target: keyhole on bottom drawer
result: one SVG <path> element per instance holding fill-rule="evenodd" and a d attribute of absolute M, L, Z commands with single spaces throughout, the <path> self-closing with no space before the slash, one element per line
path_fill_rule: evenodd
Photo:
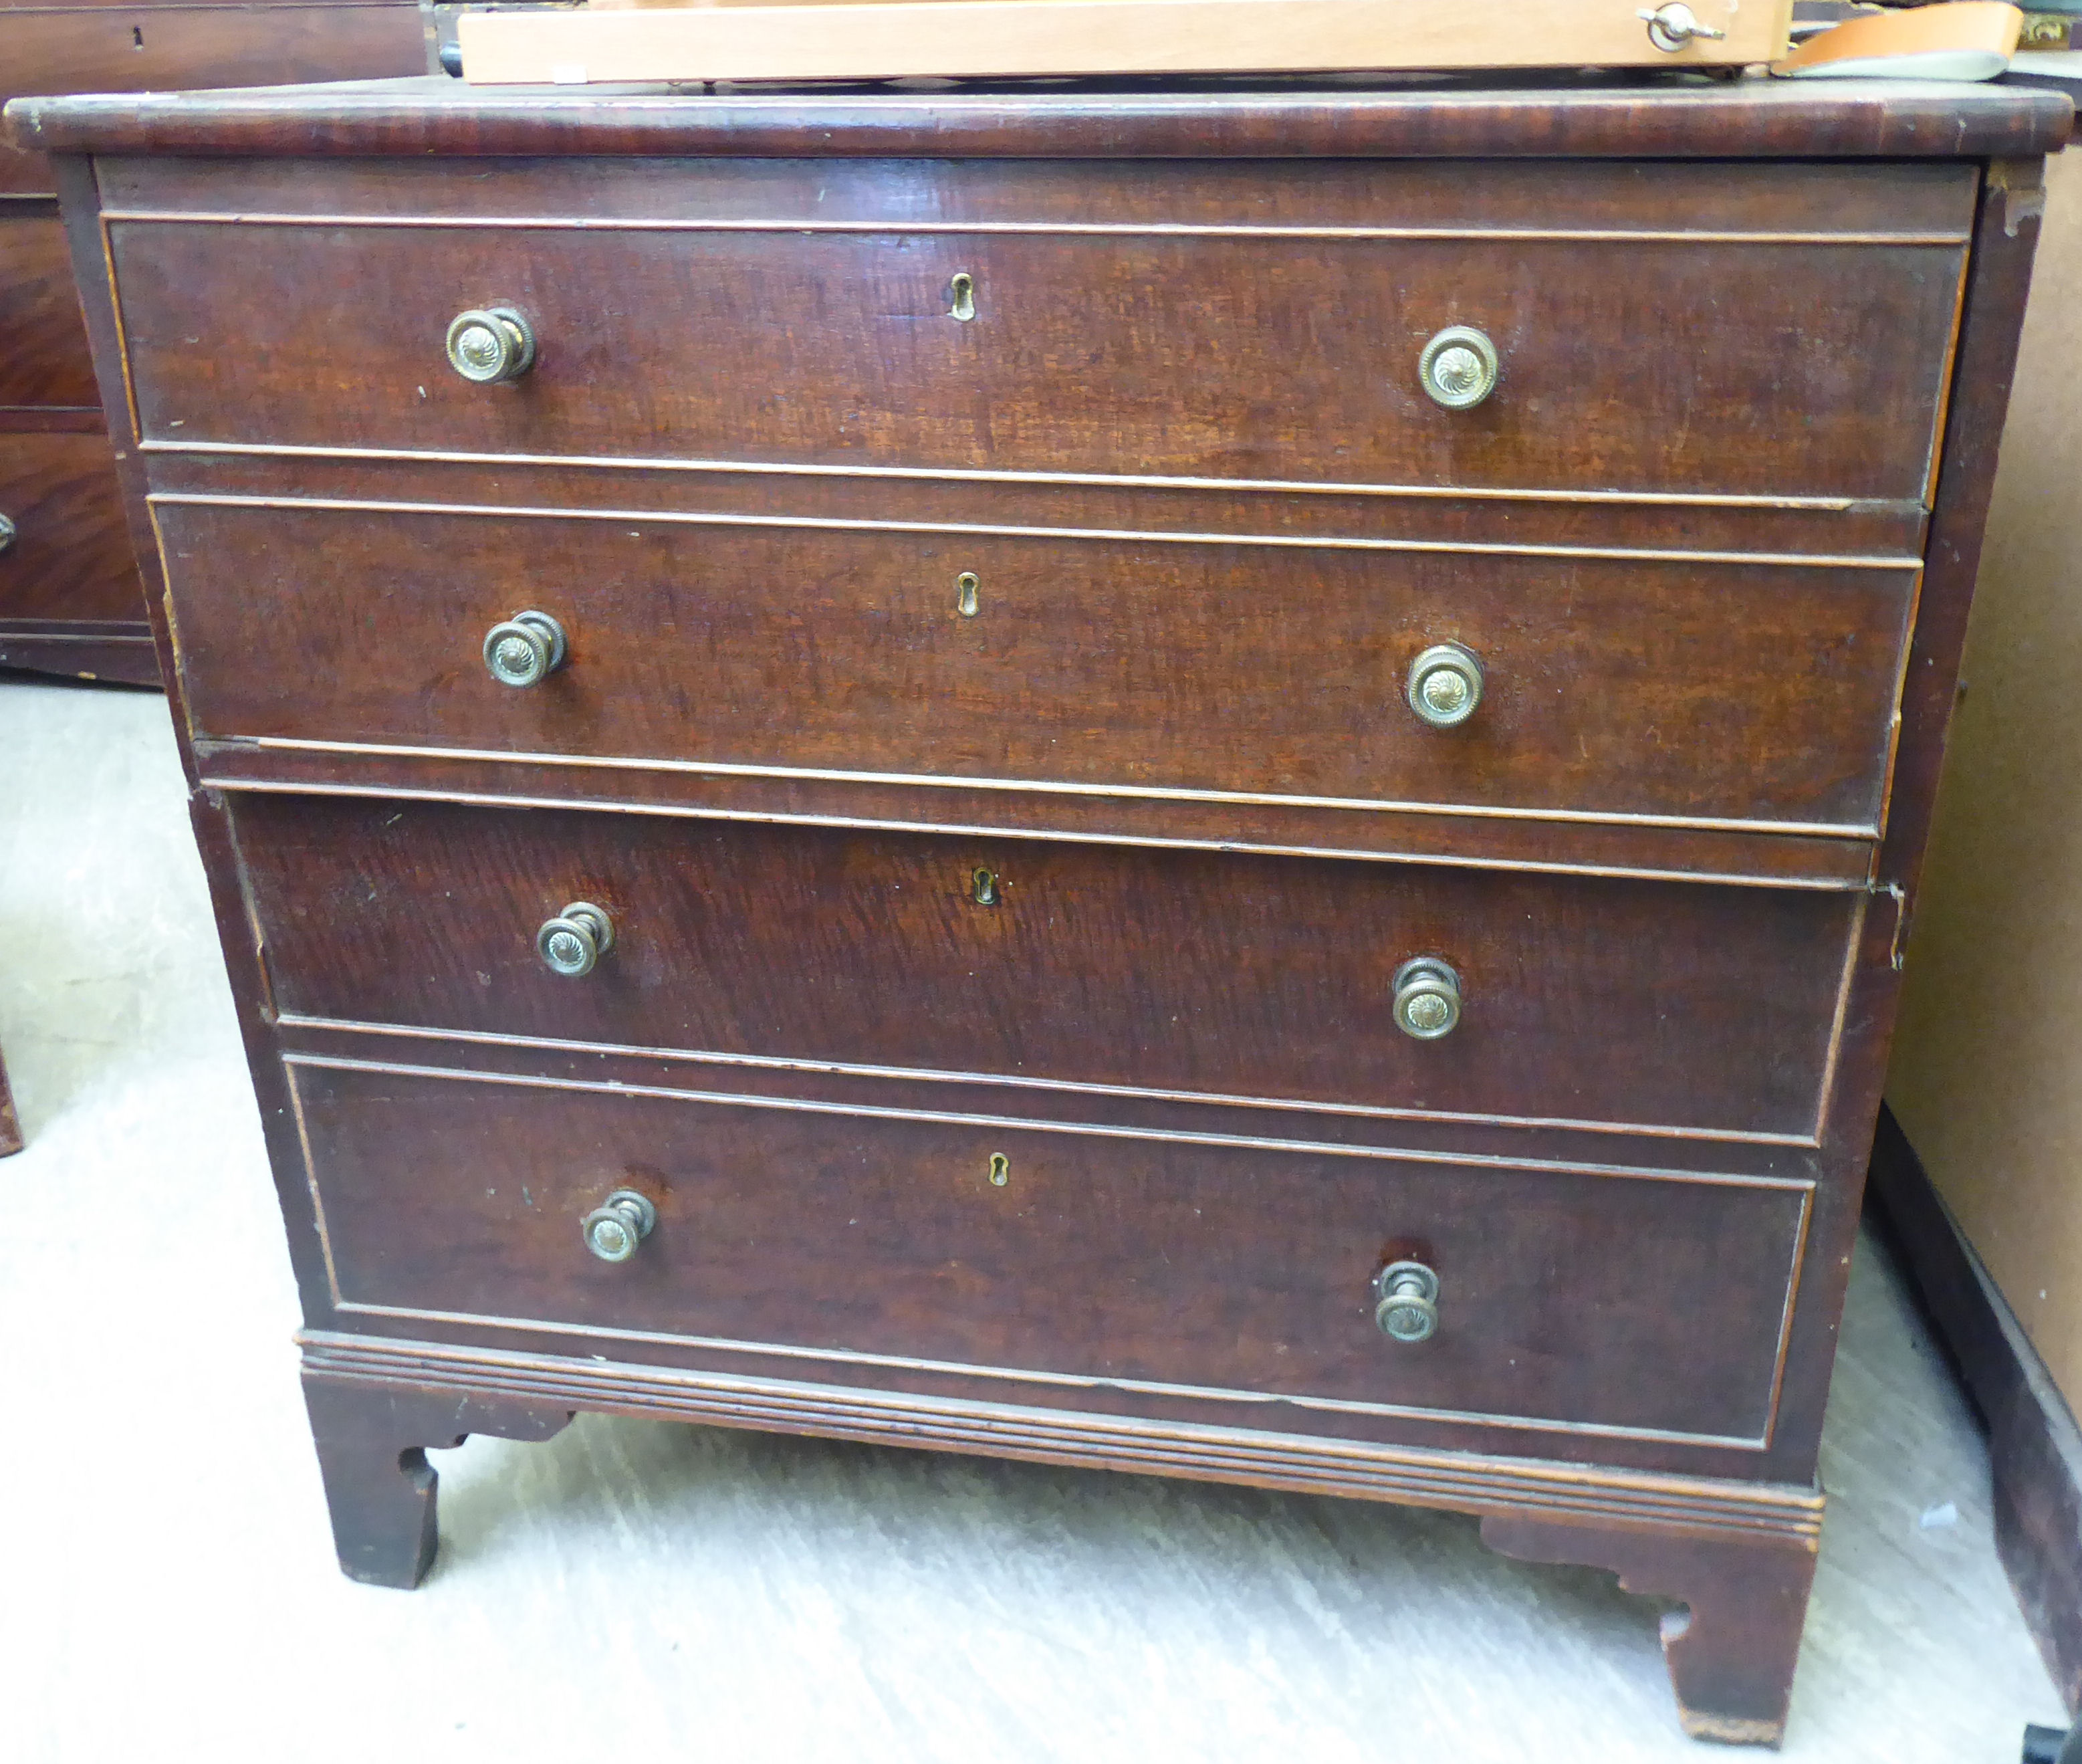
<path fill-rule="evenodd" d="M 971 877 L 971 893 L 974 901 L 980 905 L 993 906 L 998 903 L 998 879 L 993 871 L 985 867 L 977 867 L 973 871 Z"/>
<path fill-rule="evenodd" d="M 958 575 L 955 580 L 958 593 L 958 612 L 961 616 L 975 618 L 979 611 L 978 601 L 979 577 L 975 572 L 963 572 Z"/>
<path fill-rule="evenodd" d="M 1005 1154 L 994 1152 L 988 1157 L 988 1179 L 991 1185 L 1001 1188 L 1009 1184 L 1009 1159 Z"/>

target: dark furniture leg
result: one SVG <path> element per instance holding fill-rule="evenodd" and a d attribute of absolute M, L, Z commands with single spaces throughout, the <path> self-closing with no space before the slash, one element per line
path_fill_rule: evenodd
<path fill-rule="evenodd" d="M 1627 1592 L 1683 1600 L 1689 1610 L 1664 1617 L 1661 1640 L 1685 1730 L 1696 1738 L 1776 1745 L 1782 1736 L 1816 1556 L 1804 1541 L 1612 1526 L 1587 1526 L 1493 1514 L 1482 1522 L 1483 1541 L 1502 1553 L 1528 1561 L 1587 1565 L 1613 1570 Z"/>
<path fill-rule="evenodd" d="M 23 1148 L 23 1141 L 4 1067 L 0 1065 L 0 1157 L 19 1152 Z"/>
<path fill-rule="evenodd" d="M 436 1473 L 426 1458 L 426 1448 L 458 1445 L 471 1433 L 537 1441 L 556 1435 L 571 1419 L 571 1411 L 415 1387 L 345 1381 L 306 1374 L 304 1391 L 343 1572 L 358 1581 L 407 1589 L 417 1586 L 432 1565 L 436 1549 Z"/>

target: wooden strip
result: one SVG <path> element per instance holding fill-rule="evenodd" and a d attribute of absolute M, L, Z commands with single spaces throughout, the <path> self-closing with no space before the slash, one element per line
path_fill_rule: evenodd
<path fill-rule="evenodd" d="M 1920 568 L 1920 559 L 1910 555 L 1888 556 L 1580 547 L 1300 534 L 1195 532 L 867 519 L 683 510 L 638 510 L 507 504 L 402 502 L 349 498 L 288 497 L 200 492 L 153 492 L 147 499 L 152 504 L 342 512 L 429 513 L 512 518 L 542 518 L 841 531 L 895 532 L 983 537 L 1038 537 L 1117 542 L 1153 542 L 1474 555 L 1532 556 L 1637 563 L 1671 563 L 1899 570 Z"/>
<path fill-rule="evenodd" d="M 1859 901 L 1845 947 L 1844 960 L 1832 1019 L 1819 1095 L 1817 1111 L 1810 1142 L 1819 1146 L 1827 1135 L 1831 1103 L 1835 1095 L 1835 1078 L 1846 1032 L 1849 1010 L 1871 898 L 1869 891 L 1865 899 Z"/>
<path fill-rule="evenodd" d="M 293 1067 L 284 1062 L 282 1070 L 301 1157 L 301 1167 L 311 1210 L 312 1221 L 330 1298 L 336 1308 L 343 1303 L 343 1294 L 330 1231 L 317 1179 L 317 1167 L 304 1107 L 302 1093 Z M 265 948 L 255 928 L 254 947 L 257 952 Z"/>
<path fill-rule="evenodd" d="M 318 1017 L 288 1012 L 276 1019 L 283 1029 L 436 1041 L 495 1048 L 654 1059 L 722 1066 L 923 1082 L 955 1083 L 1376 1119 L 1572 1130 L 1631 1137 L 1816 1149 L 1819 1140 L 1801 1135 L 1619 1123 L 1562 1117 L 1523 1117 L 1052 1079 L 1015 1074 L 964 1072 L 545 1037 Z M 1608 1167 L 1540 1160 L 1540 1166 L 1585 1171 L 1603 1171 Z M 1440 1162 L 1472 1161 L 1457 1154 Z"/>
<path fill-rule="evenodd" d="M 341 1301 L 336 1306 L 342 1313 L 470 1327 L 499 1329 L 698 1349 L 701 1351 L 879 1368 L 884 1370 L 980 1378 L 1089 1391 L 1116 1391 L 1136 1395 L 1213 1403 L 1273 1405 L 1317 1412 L 1430 1421 L 1438 1424 L 1747 1450 L 1764 1450 L 1765 1437 L 1708 1434 L 1616 1424 L 1600 1424 L 1300 1395 L 1173 1384 L 1120 1377 L 1060 1374 L 1037 1369 L 915 1359 L 832 1347 L 820 1348 L 525 1318 Z"/>
<path fill-rule="evenodd" d="M 0 433 L 39 433 L 101 434 L 106 430 L 106 418 L 100 406 L 0 406 Z"/>
<path fill-rule="evenodd" d="M 1979 561 L 2044 205 L 2042 162 L 1992 165 L 1984 178 L 1974 255 L 1975 276 L 1959 324 L 1945 428 L 1943 459 L 1928 538 L 1928 570 L 1922 580 L 1903 694 L 1900 735 L 1893 763 L 1889 813 L 1877 874 L 1913 895 L 1924 855 Z"/>
<path fill-rule="evenodd" d="M 1722 86 L 1440 89 L 1435 85 L 1351 91 L 1263 80 L 1243 91 L 716 92 L 693 102 L 674 92 L 501 91 L 437 78 L 380 84 L 18 99 L 11 124 L 27 151 L 278 158 L 676 155 L 728 158 L 1102 159 L 1515 158 L 1945 160 L 2044 154 L 2065 144 L 2074 112 L 2065 95 L 2021 87 L 1911 82 L 1744 82 Z"/>
<path fill-rule="evenodd" d="M 1812 1192 L 1802 1200 L 1792 1255 L 1763 1436 L 1764 1443 L 1768 1450 L 1775 1433 L 1791 1345 L 1794 1319 L 1806 1255 L 1814 1213 Z"/>
<path fill-rule="evenodd" d="M 282 1053 L 284 1065 L 533 1088 L 655 1097 L 662 1099 L 835 1116 L 993 1127 L 1005 1129 L 1377 1160 L 1503 1170 L 1549 1171 L 1608 1178 L 1811 1192 L 1815 1183 L 1809 1178 L 1499 1157 L 1477 1154 L 1447 1154 L 1334 1142 L 1182 1131 L 1014 1116 L 828 1102 L 813 1099 L 465 1069 L 292 1051 Z M 1640 1133 L 1646 1129 L 1625 1126 L 1621 1131 Z M 1508 1117 L 1494 1117 L 1499 1124 L 1513 1125 Z"/>
<path fill-rule="evenodd" d="M 1916 503 L 1863 503 L 1845 496 L 1497 487 L 962 468 L 432 450 L 236 441 L 173 441 L 154 437 L 139 442 L 140 450 L 149 454 L 466 465 L 517 466 L 761 475 L 1137 488 L 1632 506 L 1729 508 L 1840 513 L 1858 509 L 1921 509 Z"/>
<path fill-rule="evenodd" d="M 938 1 L 862 0 L 839 6 L 767 5 L 561 11 L 462 12 L 457 21 L 465 80 L 473 85 L 605 83 L 693 80 L 827 79 L 1606 65 L 1672 67 L 1734 65 L 1775 59 L 1785 51 L 1791 0 L 1751 7 L 1700 0 L 1692 7 L 1702 23 L 1726 32 L 1719 40 L 1693 40 L 1673 53 L 1656 49 L 1634 9 L 1598 0 L 1520 0 L 1504 29 L 1477 30 L 1455 9 L 1380 5 L 1379 0 L 964 0 L 957 11 Z"/>
<path fill-rule="evenodd" d="M 119 445 L 126 441 L 134 445 L 142 436 L 143 426 L 140 420 L 124 310 L 113 255 L 112 237 L 107 220 L 97 213 L 95 217 L 103 272 L 109 295 L 107 310 L 112 328 L 116 360 L 120 361 L 128 424 L 126 431 L 118 432 L 112 424 L 112 435 Z M 91 167 L 82 168 L 85 176 L 92 177 Z M 106 354 L 99 356 L 97 366 L 106 364 Z M 79 249 L 76 238 L 74 248 Z"/>
<path fill-rule="evenodd" d="M 896 816 L 842 815 L 705 805 L 680 801 L 628 801 L 608 797 L 546 796 L 515 791 L 419 787 L 378 776 L 363 782 L 244 775 L 206 766 L 201 780 L 212 791 L 383 798 L 474 806 L 559 809 L 946 835 L 1020 838 L 1168 850 L 1211 850 L 1275 856 L 1319 857 L 1523 872 L 1840 892 L 1868 888 L 1868 865 L 1858 866 L 1857 873 L 1779 874 L 1739 869 L 1687 869 L 1657 865 L 1481 857 L 1451 850 L 1405 851 L 1334 842 L 1294 843 L 1226 835 L 1216 839 L 1153 835 L 1108 829 L 1098 832 L 1054 825 L 1026 827 L 971 821 L 918 821 Z M 211 762 L 247 749 L 224 742 L 206 757 Z M 1868 841 L 1848 849 L 1870 849 Z"/>
<path fill-rule="evenodd" d="M 1113 237 L 1250 238 L 1368 241 L 1443 240 L 1490 243 L 1557 242 L 1790 246 L 1950 246 L 1970 243 L 1971 232 L 1962 230 L 1861 232 L 1422 226 L 1361 226 L 1136 222 L 860 221 L 842 222 L 790 219 L 674 219 L 570 216 L 466 216 L 107 209 L 102 214 L 107 222 L 287 226 L 652 232 L 971 235 L 1018 234 Z"/>
<path fill-rule="evenodd" d="M 699 776 L 757 777 L 940 788 L 968 788 L 1048 795 L 1321 808 L 1507 820 L 1826 838 L 1869 841 L 1878 836 L 1872 827 L 1844 824 L 1781 822 L 1297 795 L 1043 780 L 1010 779 L 578 754 L 557 754 L 263 736 L 245 744 L 262 749 L 639 771 Z"/>
<path fill-rule="evenodd" d="M 519 1393 L 609 1412 L 672 1415 L 718 1424 L 1122 1469 L 1475 1511 L 1528 1509 L 1783 1536 L 1814 1547 L 1824 1504 L 1819 1490 L 1781 1484 L 1677 1476 L 1534 1459 L 1343 1441 L 1300 1435 L 1045 1409 L 498 1349 L 306 1331 L 297 1336 L 308 1377 Z"/>

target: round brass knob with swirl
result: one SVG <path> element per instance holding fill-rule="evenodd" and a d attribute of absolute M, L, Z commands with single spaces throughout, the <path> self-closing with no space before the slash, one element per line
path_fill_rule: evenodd
<path fill-rule="evenodd" d="M 1481 702 L 1484 682 L 1484 669 L 1473 652 L 1458 643 L 1448 642 L 1427 647 L 1414 661 L 1406 681 L 1406 698 L 1411 709 L 1426 724 L 1436 728 L 1452 728 L 1469 720 Z"/>
<path fill-rule="evenodd" d="M 1397 1024 L 1406 1034 L 1419 1040 L 1436 1040 L 1450 1033 L 1459 1023 L 1461 1009 L 1461 989 L 1456 972 L 1441 958 L 1421 956 L 1404 962 L 1393 976 L 1393 1013 Z"/>
<path fill-rule="evenodd" d="M 589 974 L 613 945 L 613 929 L 609 916 L 601 909 L 586 901 L 571 902 L 541 926 L 536 939 L 538 952 L 546 965 L 554 973 L 575 977 Z"/>
<path fill-rule="evenodd" d="M 1499 358 L 1494 344 L 1482 331 L 1472 327 L 1456 326 L 1440 331 L 1422 348 L 1418 365 L 1420 384 L 1434 402 L 1448 409 L 1462 410 L 1478 405 L 1496 388 L 1499 373 Z"/>
<path fill-rule="evenodd" d="M 531 327 L 521 314 L 508 307 L 465 310 L 451 321 L 445 337 L 445 352 L 449 364 L 463 378 L 482 385 L 512 381 L 527 372 L 535 360 L 535 343 Z"/>
<path fill-rule="evenodd" d="M 519 689 L 537 685 L 565 660 L 567 646 L 564 631 L 556 618 L 539 611 L 523 610 L 490 628 L 482 647 L 485 663 L 492 677 L 502 684 Z"/>
<path fill-rule="evenodd" d="M 610 1264 L 629 1260 L 656 1224 L 656 1207 L 647 1196 L 634 1190 L 622 1189 L 612 1193 L 602 1205 L 586 1214 L 581 1224 L 586 1247 L 595 1256 Z"/>
<path fill-rule="evenodd" d="M 1437 1303 L 1440 1285 L 1436 1272 L 1422 1261 L 1399 1260 L 1380 1270 L 1372 1282 L 1376 1327 L 1394 1341 L 1412 1344 L 1424 1341 L 1435 1334 L 1439 1319 Z"/>
<path fill-rule="evenodd" d="M 4 552 L 11 547 L 17 535 L 17 529 L 12 519 L 4 514 L 0 514 L 0 552 Z"/>

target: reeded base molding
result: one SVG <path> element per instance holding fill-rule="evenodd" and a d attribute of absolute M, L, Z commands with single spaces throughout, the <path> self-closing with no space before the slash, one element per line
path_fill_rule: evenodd
<path fill-rule="evenodd" d="M 1627 1589 L 1684 1600 L 1690 1614 L 1665 1619 L 1663 1644 L 1686 1729 L 1698 1737 L 1776 1744 L 1782 1729 L 1823 1515 L 1818 1490 L 1396 1446 L 483 1348 L 313 1331 L 301 1335 L 305 1382 L 343 1568 L 356 1578 L 402 1587 L 416 1585 L 433 1559 L 435 1476 L 421 1450 L 476 1432 L 546 1439 L 578 1411 L 625 1414 L 1207 1480 L 1463 1511 L 1481 1516 L 1486 1542 L 1528 1560 L 1584 1564 L 1615 1570 Z"/>

